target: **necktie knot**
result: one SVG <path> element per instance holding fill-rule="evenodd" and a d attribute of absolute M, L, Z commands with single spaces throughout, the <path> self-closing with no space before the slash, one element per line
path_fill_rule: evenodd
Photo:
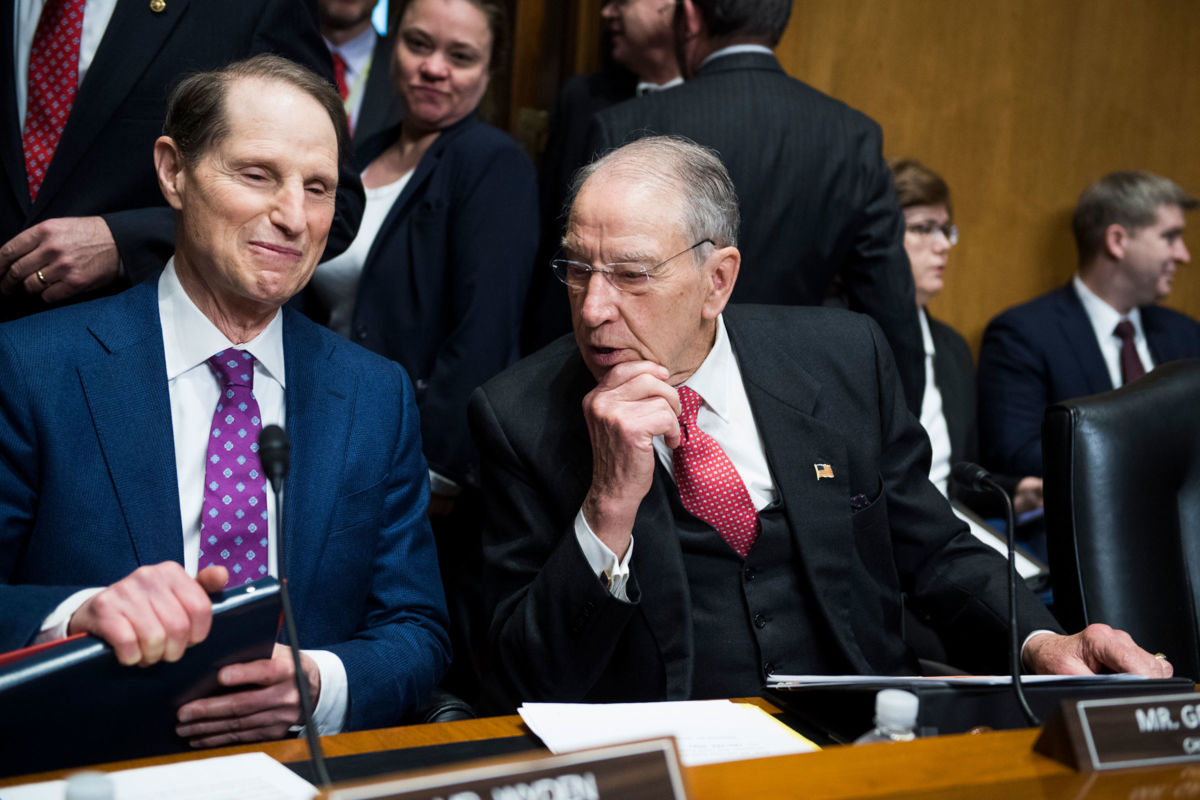
<path fill-rule="evenodd" d="M 1135 330 L 1130 320 L 1126 319 L 1122 319 L 1116 326 L 1113 333 L 1124 342 L 1132 342 L 1135 335 Z"/>
<path fill-rule="evenodd" d="M 214 374 L 223 387 L 242 386 L 253 389 L 254 357 L 246 351 L 235 349 L 221 351 L 208 359 L 208 363 Z"/>

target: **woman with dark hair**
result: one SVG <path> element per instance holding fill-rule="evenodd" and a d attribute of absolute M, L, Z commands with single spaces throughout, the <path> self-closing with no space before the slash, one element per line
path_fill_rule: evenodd
<path fill-rule="evenodd" d="M 415 384 L 425 453 L 430 468 L 433 493 L 431 514 L 447 513 L 460 489 L 474 482 L 474 457 L 467 426 L 466 404 L 474 388 L 515 360 L 523 305 L 538 243 L 538 210 L 535 169 L 523 150 L 508 135 L 478 120 L 477 111 L 493 73 L 507 52 L 506 14 L 502 0 L 409 0 L 398 4 L 391 76 L 404 111 L 400 125 L 357 145 L 356 157 L 368 199 L 359 234 L 345 254 L 318 267 L 305 302 L 305 311 L 349 338 L 404 365 Z"/>
<path fill-rule="evenodd" d="M 905 216 L 905 248 L 911 264 L 926 356 L 926 377 L 920 419 L 930 438 L 933 451 L 930 478 L 944 494 L 973 506 L 983 513 L 994 511 L 986 496 L 970 494 L 950 481 L 951 464 L 961 460 L 974 461 L 978 459 L 978 439 L 974 364 L 968 345 L 960 334 L 928 314 L 925 306 L 943 290 L 949 251 L 957 242 L 958 231 L 953 222 L 953 209 L 948 188 L 942 178 L 916 159 L 902 159 L 891 163 L 896 194 Z M 1020 478 L 996 476 L 1013 497 L 1018 515 L 1042 506 L 1042 479 L 1032 476 Z"/>

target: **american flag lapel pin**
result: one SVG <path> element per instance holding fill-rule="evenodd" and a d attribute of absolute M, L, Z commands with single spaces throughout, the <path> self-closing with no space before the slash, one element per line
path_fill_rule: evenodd
<path fill-rule="evenodd" d="M 824 463 L 815 463 L 814 466 L 817 481 L 823 478 L 834 479 L 834 473 L 831 465 Z"/>

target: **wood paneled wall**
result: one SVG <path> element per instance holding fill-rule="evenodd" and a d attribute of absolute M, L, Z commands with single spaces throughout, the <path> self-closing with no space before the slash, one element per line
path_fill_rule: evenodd
<path fill-rule="evenodd" d="M 948 180 L 961 240 L 952 252 L 945 291 L 931 304 L 931 311 L 962 332 L 975 349 L 988 320 L 1001 310 L 1064 283 L 1074 271 L 1075 251 L 1069 220 L 1080 190 L 1100 175 L 1118 169 L 1147 169 L 1172 178 L 1193 194 L 1200 193 L 1200 1 L 1178 0 L 796 0 L 791 23 L 776 53 L 789 73 L 871 115 L 884 127 L 886 157 L 916 156 Z M 1197 263 L 1181 268 L 1167 304 L 1200 318 L 1200 214 L 1188 214 L 1191 230 L 1185 237 L 1197 254 Z"/>
<path fill-rule="evenodd" d="M 1094 179 L 1111 170 L 1145 168 L 1173 178 L 1193 194 L 1200 194 L 1200 0 L 796 0 L 791 22 L 777 53 L 787 72 L 873 116 L 884 128 L 886 157 L 916 156 L 945 177 L 953 195 L 961 242 L 952 253 L 945 292 L 931 304 L 932 313 L 959 329 L 976 349 L 986 322 L 999 311 L 1066 282 L 1074 270 L 1075 252 L 1068 222 L 1079 192 Z M 518 0 L 518 53 L 527 43 L 514 75 L 514 114 L 522 107 L 549 108 L 553 97 L 545 85 L 546 72 L 588 71 L 598 64 L 599 0 Z M 1181 269 L 1167 304 L 1200 318 L 1200 215 L 1188 215 L 1191 231 L 1185 238 L 1197 253 L 1197 264 Z M 552 29 L 540 26 L 541 9 L 558 9 L 571 7 L 571 20 Z M 557 43 L 566 50 L 533 73 L 539 51 L 544 59 Z"/>

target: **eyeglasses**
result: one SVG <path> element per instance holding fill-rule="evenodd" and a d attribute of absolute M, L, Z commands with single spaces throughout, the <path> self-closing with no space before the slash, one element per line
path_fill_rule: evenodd
<path fill-rule="evenodd" d="M 710 239 L 703 239 L 690 247 L 652 266 L 635 263 L 613 263 L 598 267 L 568 259 L 556 259 L 551 261 L 551 267 L 556 277 L 572 291 L 582 291 L 587 287 L 593 273 L 601 273 L 609 283 L 620 291 L 638 294 L 648 290 L 653 278 L 657 277 L 656 273 L 669 262 L 705 244 L 716 244 Z"/>
<path fill-rule="evenodd" d="M 933 220 L 928 220 L 923 222 L 906 225 L 906 231 L 924 237 L 930 237 L 940 231 L 945 237 L 951 246 L 956 245 L 958 241 L 958 230 L 956 226 L 950 223 L 940 224 Z"/>

